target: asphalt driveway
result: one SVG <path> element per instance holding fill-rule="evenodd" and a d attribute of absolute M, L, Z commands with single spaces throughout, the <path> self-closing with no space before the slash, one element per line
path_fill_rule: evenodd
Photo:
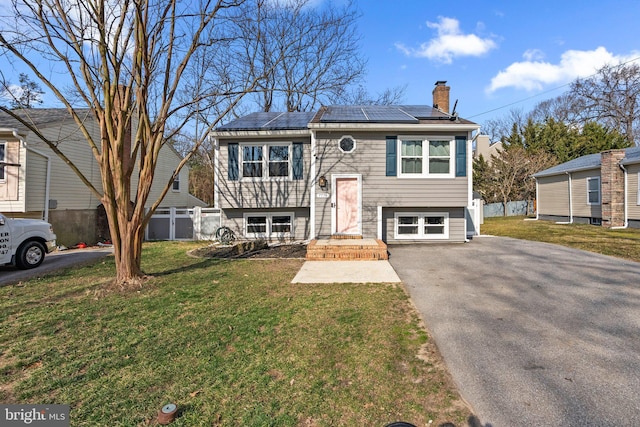
<path fill-rule="evenodd" d="M 640 264 L 554 245 L 495 237 L 481 237 L 463 245 L 390 246 L 390 262 L 406 286 L 437 344 L 463 396 L 471 404 L 483 427 L 533 426 L 640 426 Z"/>
<path fill-rule="evenodd" d="M 15 283 L 52 272 L 60 269 L 82 265 L 107 256 L 113 253 L 113 248 L 109 247 L 98 247 L 94 248 L 77 249 L 62 251 L 56 251 L 46 255 L 45 259 L 41 265 L 33 269 L 25 270 L 20 270 L 15 267 L 9 266 L 0 266 L 0 286 Z"/>

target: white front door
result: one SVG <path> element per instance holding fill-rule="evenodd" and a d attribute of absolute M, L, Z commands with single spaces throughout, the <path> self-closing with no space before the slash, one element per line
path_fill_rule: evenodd
<path fill-rule="evenodd" d="M 360 178 L 356 176 L 337 176 L 334 182 L 334 210 L 333 214 L 334 218 L 334 234 L 341 234 L 354 235 L 361 234 L 360 191 Z"/>
<path fill-rule="evenodd" d="M 0 214 L 0 266 L 11 262 L 11 237 L 10 228 L 7 222 L 7 218 Z"/>

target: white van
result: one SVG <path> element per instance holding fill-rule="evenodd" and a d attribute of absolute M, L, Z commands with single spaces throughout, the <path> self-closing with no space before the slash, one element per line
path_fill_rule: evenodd
<path fill-rule="evenodd" d="M 56 236 L 53 232 L 52 225 L 44 221 L 31 219 L 16 219 L 8 218 L 0 213 L 0 265 L 14 265 L 21 269 L 28 269 L 38 267 L 44 260 L 45 254 L 56 248 Z"/>

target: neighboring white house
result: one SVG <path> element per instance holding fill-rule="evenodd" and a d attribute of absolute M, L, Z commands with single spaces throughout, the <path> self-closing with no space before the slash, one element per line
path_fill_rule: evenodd
<path fill-rule="evenodd" d="M 27 217 L 44 219 L 52 224 L 61 244 L 69 246 L 81 241 L 90 243 L 109 238 L 108 226 L 101 203 L 72 170 L 50 147 L 24 126 L 6 113 L 0 113 L 0 161 L 8 164 L 0 169 L 0 212 L 11 217 Z M 68 157 L 100 192 L 102 188 L 99 167 L 84 137 L 73 120 L 65 109 L 32 109 L 24 113 L 38 128 L 46 138 L 59 142 L 57 148 Z M 189 194 L 188 189 L 189 169 L 184 167 L 160 206 L 164 208 L 206 206 L 204 202 Z M 179 163 L 181 158 L 171 146 L 166 145 L 161 150 L 153 185 L 147 208 L 153 203 Z M 87 109 L 80 114 L 87 114 L 87 127 L 92 134 L 99 136 L 98 124 L 91 118 Z M 135 170 L 133 176 L 137 177 Z"/>

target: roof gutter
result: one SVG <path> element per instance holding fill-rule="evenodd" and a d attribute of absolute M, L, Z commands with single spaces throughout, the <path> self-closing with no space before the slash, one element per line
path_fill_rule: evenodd
<path fill-rule="evenodd" d="M 49 218 L 49 205 L 50 191 L 51 169 L 51 160 L 50 156 L 38 150 L 29 147 L 26 142 L 18 132 L 15 128 L 12 131 L 14 137 L 18 138 L 20 142 L 27 150 L 32 152 L 45 158 L 47 163 L 46 172 L 45 189 L 45 193 L 43 209 L 43 220 L 48 222 Z M 25 183 L 26 186 L 26 180 Z"/>

